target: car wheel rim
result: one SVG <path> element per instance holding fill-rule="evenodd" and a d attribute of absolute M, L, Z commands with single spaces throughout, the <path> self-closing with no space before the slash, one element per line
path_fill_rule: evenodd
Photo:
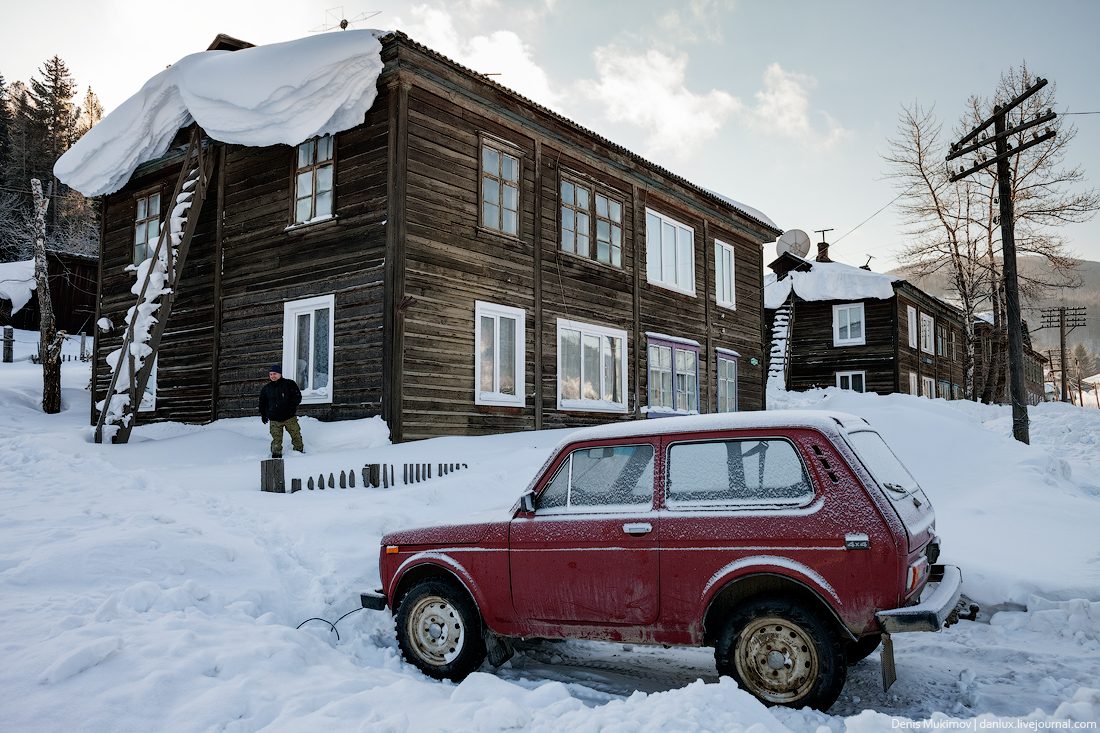
<path fill-rule="evenodd" d="M 778 617 L 754 619 L 742 630 L 736 652 L 735 663 L 739 677 L 753 694 L 771 703 L 788 705 L 801 699 L 810 692 L 818 676 L 819 662 L 816 648 L 810 635 L 799 625 Z"/>
<path fill-rule="evenodd" d="M 456 608 L 447 600 L 438 596 L 428 596 L 419 600 L 409 614 L 407 625 L 408 636 L 418 657 L 428 664 L 435 666 L 445 666 L 455 659 L 462 649 L 464 638 L 464 625 Z"/>

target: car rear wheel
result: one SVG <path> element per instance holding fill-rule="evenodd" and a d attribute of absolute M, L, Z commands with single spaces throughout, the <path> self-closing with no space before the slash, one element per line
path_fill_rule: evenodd
<path fill-rule="evenodd" d="M 718 672 L 733 677 L 739 685 L 766 704 L 827 710 L 839 696 L 845 680 L 847 667 L 844 650 L 829 623 L 819 612 L 798 602 L 778 597 L 763 597 L 747 601 L 731 613 L 720 633 L 714 650 Z"/>
<path fill-rule="evenodd" d="M 401 600 L 396 619 L 396 629 L 399 646 L 405 659 L 433 678 L 460 681 L 478 668 L 486 657 L 486 649 L 482 636 L 482 621 L 469 595 L 455 583 L 444 579 L 434 578 L 419 582 L 409 590 Z"/>

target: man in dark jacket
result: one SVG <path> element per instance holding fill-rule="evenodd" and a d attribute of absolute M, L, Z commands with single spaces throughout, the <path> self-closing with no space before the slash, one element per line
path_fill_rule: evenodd
<path fill-rule="evenodd" d="M 271 365 L 269 372 L 269 382 L 262 388 L 259 399 L 259 412 L 264 423 L 268 424 L 271 437 L 271 458 L 282 458 L 282 433 L 284 426 L 290 435 L 294 451 L 305 452 L 295 410 L 302 400 L 301 392 L 294 380 L 282 378 L 282 365 Z"/>

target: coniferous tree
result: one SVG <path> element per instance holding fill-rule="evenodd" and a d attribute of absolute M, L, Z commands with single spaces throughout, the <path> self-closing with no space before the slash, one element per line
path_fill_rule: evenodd
<path fill-rule="evenodd" d="M 12 139 L 11 138 L 13 123 L 13 117 L 9 98 L 7 85 L 2 74 L 0 74 L 0 186 L 4 186 L 7 180 L 6 174 L 10 166 Z"/>

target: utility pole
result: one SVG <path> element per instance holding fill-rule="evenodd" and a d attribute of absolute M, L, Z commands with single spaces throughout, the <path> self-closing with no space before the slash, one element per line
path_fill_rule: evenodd
<path fill-rule="evenodd" d="M 971 152 L 977 153 L 977 160 L 971 169 L 961 169 L 950 178 L 952 183 L 996 163 L 997 169 L 1005 296 L 1008 319 L 1009 367 L 1014 439 L 1029 444 L 1029 427 L 1023 357 L 1023 340 L 1017 277 L 1017 268 L 1014 238 L 1014 218 L 1012 196 L 1012 180 L 1009 158 L 1028 148 L 1054 138 L 1057 132 L 1048 128 L 1044 135 L 1034 133 L 1032 140 L 1013 148 L 1008 143 L 1009 136 L 1054 120 L 1057 115 L 1051 110 L 1028 121 L 1023 121 L 1009 129 L 1007 125 L 1009 112 L 1046 85 L 1048 81 L 1040 78 L 1030 87 L 1005 105 L 996 105 L 990 117 L 952 146 L 946 162 Z M 986 160 L 984 148 L 992 143 L 995 156 Z M 993 137 L 978 136 L 991 125 L 995 128 Z"/>
<path fill-rule="evenodd" d="M 1072 402 L 1072 393 L 1068 388 L 1066 341 L 1067 334 L 1077 327 L 1085 327 L 1086 307 L 1076 307 L 1068 308 L 1063 306 L 1056 308 L 1041 308 L 1042 325 L 1035 330 L 1058 327 L 1060 334 L 1060 370 L 1061 376 L 1061 402 Z"/>

